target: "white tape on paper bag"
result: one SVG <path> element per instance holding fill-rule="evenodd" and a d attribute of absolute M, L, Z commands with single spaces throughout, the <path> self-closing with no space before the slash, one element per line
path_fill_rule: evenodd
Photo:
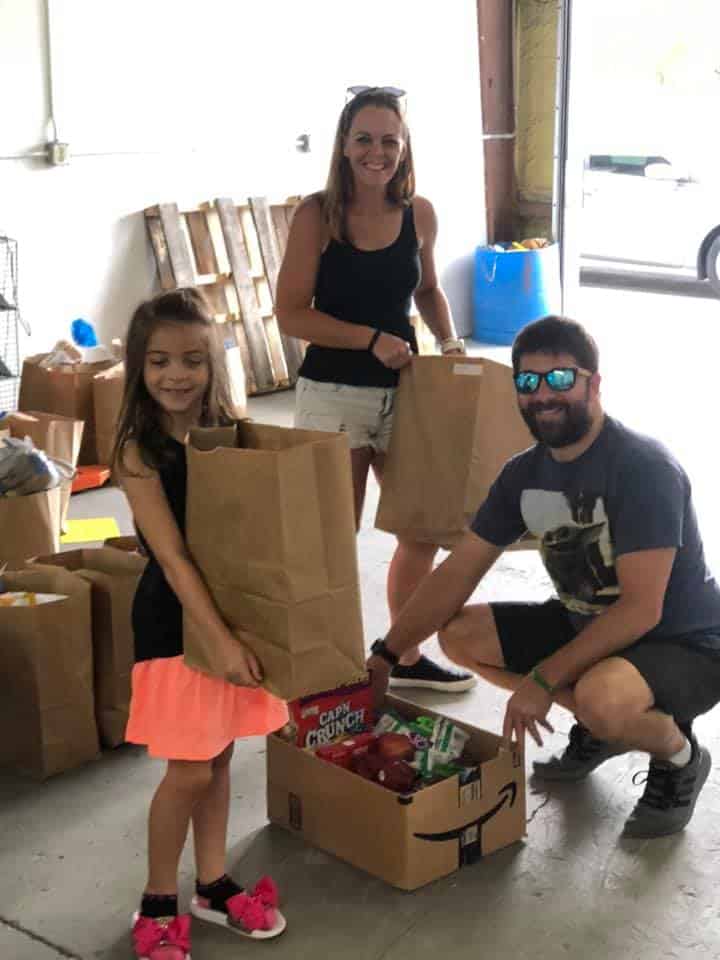
<path fill-rule="evenodd" d="M 483 372 L 483 366 L 478 364 L 459 363 L 455 363 L 453 367 L 453 374 L 458 375 L 482 376 Z"/>

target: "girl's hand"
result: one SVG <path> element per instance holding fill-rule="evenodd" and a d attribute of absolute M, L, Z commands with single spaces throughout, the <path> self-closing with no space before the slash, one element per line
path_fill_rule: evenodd
<path fill-rule="evenodd" d="M 260 685 L 263 679 L 262 669 L 254 653 L 239 639 L 232 635 L 220 659 L 220 666 L 219 673 L 226 681 L 234 685 L 256 688 Z"/>
<path fill-rule="evenodd" d="M 389 333 L 381 333 L 372 348 L 373 355 L 385 366 L 391 369 L 400 369 L 410 362 L 412 354 L 409 344 L 404 340 Z"/>

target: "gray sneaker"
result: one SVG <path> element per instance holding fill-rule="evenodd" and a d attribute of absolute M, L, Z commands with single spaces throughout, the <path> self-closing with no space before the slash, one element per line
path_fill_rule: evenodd
<path fill-rule="evenodd" d="M 562 754 L 547 761 L 535 761 L 533 765 L 534 774 L 538 779 L 573 782 L 582 780 L 601 764 L 612 757 L 627 752 L 626 748 L 618 744 L 613 744 L 593 738 L 589 731 L 581 723 L 575 723 L 570 730 L 568 745 Z"/>
<path fill-rule="evenodd" d="M 626 823 L 623 832 L 624 837 L 645 839 L 670 835 L 682 830 L 692 817 L 697 799 L 711 769 L 711 755 L 707 749 L 700 746 L 693 735 L 691 739 L 693 753 L 688 765 L 679 768 L 671 764 L 652 760 L 647 775 L 645 790 Z"/>

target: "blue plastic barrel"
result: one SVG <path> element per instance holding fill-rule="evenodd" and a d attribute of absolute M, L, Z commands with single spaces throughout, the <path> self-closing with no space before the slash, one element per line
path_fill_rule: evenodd
<path fill-rule="evenodd" d="M 519 330 L 529 323 L 546 315 L 561 312 L 559 257 L 558 244 L 552 244 L 539 250 L 496 250 L 489 246 L 477 247 L 475 257 L 473 305 L 473 335 L 476 340 L 487 343 L 510 345 Z"/>

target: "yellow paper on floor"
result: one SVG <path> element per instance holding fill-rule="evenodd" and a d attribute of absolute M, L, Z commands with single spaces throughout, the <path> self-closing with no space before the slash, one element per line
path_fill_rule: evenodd
<path fill-rule="evenodd" d="M 66 524 L 68 530 L 61 538 L 61 544 L 70 544 L 103 541 L 110 537 L 118 537 L 120 533 L 116 520 L 111 517 L 100 518 L 69 519 Z"/>

